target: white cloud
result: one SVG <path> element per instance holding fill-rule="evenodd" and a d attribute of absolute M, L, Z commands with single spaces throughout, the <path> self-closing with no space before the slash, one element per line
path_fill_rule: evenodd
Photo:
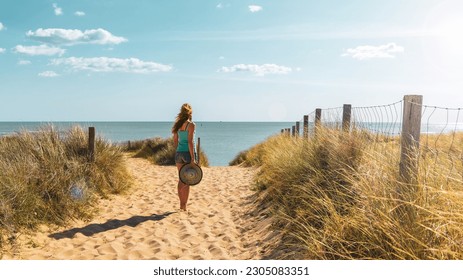
<path fill-rule="evenodd" d="M 217 7 L 215 8 L 220 9 L 228 8 L 232 5 L 228 3 L 226 4 L 220 3 L 215 6 Z"/>
<path fill-rule="evenodd" d="M 239 72 L 249 72 L 253 73 L 257 76 L 263 76 L 267 74 L 287 74 L 291 72 L 292 70 L 291 68 L 274 64 L 252 65 L 254 64 L 238 64 L 230 67 L 223 67 L 217 71 L 220 72 L 226 73 Z"/>
<path fill-rule="evenodd" d="M 5 29 L 6 29 L 4 25 L 0 22 L 0 31 L 4 30 Z"/>
<path fill-rule="evenodd" d="M 51 78 L 59 76 L 58 74 L 53 71 L 46 71 L 39 73 L 38 76 L 42 77 Z"/>
<path fill-rule="evenodd" d="M 39 46 L 27 46 L 17 45 L 13 50 L 17 53 L 25 54 L 33 56 L 40 55 L 45 55 L 49 56 L 58 55 L 62 56 L 65 52 L 65 50 L 57 47 L 53 47 L 46 45 L 43 44 Z"/>
<path fill-rule="evenodd" d="M 0 54 L 5 52 L 6 50 L 7 49 L 1 48 L 0 49 Z"/>
<path fill-rule="evenodd" d="M 74 70 L 86 70 L 96 72 L 115 72 L 138 73 L 167 72 L 172 71 L 172 66 L 149 61 L 143 61 L 136 58 L 130 58 L 126 59 L 105 57 L 83 58 L 84 57 L 71 57 L 67 58 L 53 59 L 51 62 L 52 65 L 61 65 L 68 66 Z"/>
<path fill-rule="evenodd" d="M 224 56 L 220 56 L 219 58 L 220 60 L 224 60 L 226 58 Z"/>
<path fill-rule="evenodd" d="M 100 28 L 82 31 L 77 29 L 55 29 L 57 28 L 45 29 L 40 28 L 35 31 L 29 31 L 25 34 L 30 38 L 40 42 L 57 45 L 65 45 L 88 44 L 98 44 L 102 45 L 109 44 L 119 44 L 128 40 L 122 37 L 115 36 L 108 31 Z"/>
<path fill-rule="evenodd" d="M 366 45 L 362 46 L 359 46 L 355 48 L 350 48 L 341 55 L 343 56 L 349 56 L 356 59 L 361 60 L 376 58 L 394 58 L 396 54 L 404 52 L 404 47 L 400 46 L 395 43 L 389 43 L 385 45 L 375 46 Z"/>
<path fill-rule="evenodd" d="M 257 12 L 261 11 L 263 8 L 262 6 L 254 5 L 249 5 L 248 7 L 250 12 L 254 13 Z"/>
<path fill-rule="evenodd" d="M 53 3 L 53 6 L 55 15 L 57 15 L 58 16 L 63 14 L 62 8 L 58 7 L 59 6 L 55 3 Z"/>
<path fill-rule="evenodd" d="M 20 60 L 19 62 L 18 60 L 18 65 L 27 65 L 31 64 L 31 61 L 27 60 Z"/>
<path fill-rule="evenodd" d="M 86 15 L 85 12 L 81 11 L 76 11 L 74 14 L 74 15 L 79 16 L 85 16 Z"/>

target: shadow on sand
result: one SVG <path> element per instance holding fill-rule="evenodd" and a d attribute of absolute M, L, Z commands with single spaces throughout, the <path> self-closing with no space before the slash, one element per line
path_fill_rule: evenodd
<path fill-rule="evenodd" d="M 113 219 L 101 224 L 90 224 L 84 227 L 80 228 L 75 228 L 60 232 L 51 234 L 48 237 L 56 239 L 73 238 L 75 234 L 80 233 L 86 236 L 91 236 L 98 233 L 115 229 L 120 227 L 127 226 L 135 227 L 140 224 L 147 221 L 159 221 L 163 219 L 176 212 L 168 212 L 159 215 L 155 214 L 148 216 L 134 216 L 125 220 L 121 220 Z"/>

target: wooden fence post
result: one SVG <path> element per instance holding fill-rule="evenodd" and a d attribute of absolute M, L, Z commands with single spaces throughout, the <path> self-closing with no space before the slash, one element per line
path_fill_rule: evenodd
<path fill-rule="evenodd" d="M 300 135 L 300 123 L 298 120 L 296 123 L 296 129 L 295 133 L 296 131 L 296 136 L 299 137 Z"/>
<path fill-rule="evenodd" d="M 197 162 L 199 166 L 200 164 L 200 137 L 198 137 L 197 142 Z"/>
<path fill-rule="evenodd" d="M 295 125 L 293 125 L 291 131 L 291 135 L 294 137 L 296 134 L 296 129 Z"/>
<path fill-rule="evenodd" d="M 318 108 L 315 111 L 315 116 L 314 131 L 315 135 L 317 135 L 317 131 L 320 127 L 321 123 L 321 117 L 322 109 Z"/>
<path fill-rule="evenodd" d="M 343 107 L 342 127 L 342 129 L 344 132 L 348 132 L 350 131 L 351 117 L 351 104 L 344 104 Z"/>
<path fill-rule="evenodd" d="M 308 129 L 309 117 L 308 115 L 304 115 L 303 126 L 303 135 L 304 139 L 307 139 L 308 137 Z"/>
<path fill-rule="evenodd" d="M 89 131 L 88 146 L 88 154 L 89 160 L 90 162 L 94 162 L 95 158 L 95 127 L 89 127 Z"/>
<path fill-rule="evenodd" d="M 419 95 L 404 95 L 403 112 L 403 117 L 401 139 L 400 175 L 404 182 L 410 184 L 416 181 L 416 177 L 418 172 L 418 164 L 419 156 L 418 158 L 420 136 L 422 105 L 423 96 Z"/>

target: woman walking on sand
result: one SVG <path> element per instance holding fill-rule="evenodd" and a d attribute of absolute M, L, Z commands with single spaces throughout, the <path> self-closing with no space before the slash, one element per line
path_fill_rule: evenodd
<path fill-rule="evenodd" d="M 192 107 L 188 103 L 182 104 L 182 106 L 175 120 L 172 130 L 174 140 L 174 144 L 176 148 L 175 160 L 178 172 L 184 164 L 189 163 L 193 160 L 194 163 L 197 163 L 197 157 L 194 140 L 195 138 L 195 124 L 192 120 Z M 189 195 L 190 187 L 189 185 L 183 183 L 179 177 L 178 184 L 178 194 L 180 201 L 180 210 L 185 211 Z"/>

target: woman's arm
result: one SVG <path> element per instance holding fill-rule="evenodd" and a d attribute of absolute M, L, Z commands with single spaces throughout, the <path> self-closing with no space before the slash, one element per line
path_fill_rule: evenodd
<path fill-rule="evenodd" d="M 173 133 L 174 147 L 177 148 L 178 146 L 178 133 Z"/>
<path fill-rule="evenodd" d="M 189 126 L 188 127 L 188 142 L 189 150 L 192 161 L 192 162 L 196 163 L 196 159 L 194 156 L 194 150 L 195 152 L 193 141 L 194 143 L 194 135 L 195 127 L 195 123 L 191 122 Z"/>

